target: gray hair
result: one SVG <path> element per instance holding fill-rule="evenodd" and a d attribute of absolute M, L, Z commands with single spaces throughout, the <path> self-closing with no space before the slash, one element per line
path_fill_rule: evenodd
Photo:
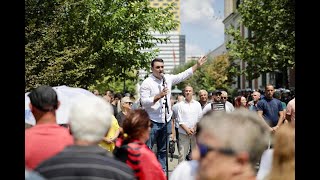
<path fill-rule="evenodd" d="M 199 127 L 202 132 L 206 132 L 211 136 L 217 138 L 222 143 L 223 147 L 232 149 L 236 152 L 246 152 L 249 154 L 251 166 L 254 167 L 261 157 L 263 152 L 268 146 L 270 136 L 270 132 L 264 123 L 262 119 L 258 116 L 256 112 L 249 111 L 243 108 L 239 108 L 234 111 L 229 113 L 221 112 L 211 112 L 207 114 L 201 119 L 199 123 Z"/>
<path fill-rule="evenodd" d="M 75 140 L 85 140 L 90 142 L 97 143 L 101 141 L 104 137 L 109 129 L 111 125 L 113 108 L 110 104 L 101 97 L 93 97 L 85 96 L 79 98 L 75 100 L 70 109 L 69 115 L 70 125 L 71 131 Z"/>
<path fill-rule="evenodd" d="M 208 92 L 206 90 L 202 89 L 200 90 L 199 90 L 198 94 L 205 93 L 207 96 L 208 94 Z"/>

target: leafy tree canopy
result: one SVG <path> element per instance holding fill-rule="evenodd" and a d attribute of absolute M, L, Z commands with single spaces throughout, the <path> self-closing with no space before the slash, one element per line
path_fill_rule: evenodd
<path fill-rule="evenodd" d="M 239 6 L 238 11 L 241 16 L 241 22 L 251 32 L 251 36 L 247 38 L 241 36 L 239 29 L 234 29 L 234 26 L 225 31 L 227 34 L 231 35 L 232 39 L 227 45 L 230 51 L 230 55 L 235 59 L 240 59 L 246 62 L 247 66 L 244 72 L 250 80 L 259 77 L 260 74 L 277 70 L 286 72 L 287 68 L 294 67 L 295 65 L 295 0 L 243 0 Z"/>
<path fill-rule="evenodd" d="M 222 89 L 226 90 L 230 92 L 231 90 L 231 85 L 233 82 L 233 78 L 236 74 L 232 70 L 231 63 L 227 54 L 214 57 L 208 57 L 207 63 L 199 69 L 188 79 L 178 84 L 178 89 L 183 89 L 186 85 L 190 85 L 194 88 L 194 92 L 198 92 L 200 89 L 204 89 L 210 92 L 216 89 Z M 177 67 L 171 73 L 175 74 L 179 73 L 185 70 L 194 65 L 197 61 L 189 61 L 185 64 Z"/>
<path fill-rule="evenodd" d="M 110 1 L 102 0 L 52 0 L 48 1 L 40 0 L 25 0 L 25 36 L 26 92 L 41 84 L 45 84 L 53 86 L 64 85 L 87 88 L 98 80 L 103 81 L 114 81 L 120 79 L 133 80 L 137 78 L 135 74 L 127 73 L 139 69 L 144 69 L 148 70 L 150 61 L 155 56 L 155 52 L 151 51 L 140 51 L 153 48 L 157 42 L 167 42 L 168 38 L 163 39 L 152 36 L 151 32 L 167 33 L 177 27 L 178 22 L 174 20 L 171 10 L 174 6 L 169 6 L 166 8 L 150 8 L 148 0 L 114 0 Z"/>

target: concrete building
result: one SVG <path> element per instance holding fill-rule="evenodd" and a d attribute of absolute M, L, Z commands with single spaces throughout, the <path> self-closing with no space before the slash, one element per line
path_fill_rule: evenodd
<path fill-rule="evenodd" d="M 150 50 L 153 50 L 158 49 L 159 51 L 157 57 L 161 58 L 164 60 L 165 68 L 165 73 L 170 73 L 175 67 L 185 63 L 186 61 L 186 52 L 185 43 L 186 39 L 185 35 L 180 34 L 180 25 L 179 25 L 176 30 L 172 31 L 167 34 L 161 34 L 156 32 L 152 33 L 155 37 L 160 38 L 162 38 L 169 37 L 169 41 L 166 43 L 157 43 L 156 47 Z M 174 18 L 180 22 L 180 0 L 150 0 L 150 6 L 153 7 L 165 7 L 169 5 L 170 3 L 174 3 L 174 7 L 175 7 L 172 12 L 174 13 Z M 143 80 L 150 72 L 147 72 L 143 70 L 139 70 L 139 78 Z M 143 51 L 147 51 L 149 50 L 145 50 Z"/>
<path fill-rule="evenodd" d="M 174 9 L 172 11 L 174 15 L 174 18 L 179 21 L 180 21 L 180 0 L 149 0 L 150 2 L 150 6 L 153 7 L 157 7 L 155 8 L 161 7 L 165 7 L 172 3 L 174 3 Z M 176 30 L 176 31 L 180 33 L 180 23 L 178 27 Z"/>
<path fill-rule="evenodd" d="M 239 89 L 263 89 L 268 84 L 272 84 L 276 86 L 276 88 L 285 87 L 284 83 L 282 79 L 283 77 L 283 73 L 279 71 L 278 72 L 266 73 L 260 75 L 260 77 L 250 81 L 246 79 L 245 75 L 240 76 L 235 79 L 237 83 L 232 87 Z M 241 35 L 246 38 L 248 37 L 252 37 L 253 33 L 248 29 L 238 22 L 241 17 L 237 10 L 242 0 L 224 0 L 224 18 L 223 22 L 226 30 L 232 26 L 237 29 L 240 29 Z M 289 87 L 294 89 L 295 85 L 295 69 L 287 71 L 289 79 Z M 240 65 L 239 71 L 246 68 L 246 63 L 240 59 L 235 61 Z M 219 54 L 221 50 L 221 47 L 218 47 L 216 50 L 212 51 L 212 54 Z M 225 43 L 231 41 L 229 36 L 225 34 Z"/>

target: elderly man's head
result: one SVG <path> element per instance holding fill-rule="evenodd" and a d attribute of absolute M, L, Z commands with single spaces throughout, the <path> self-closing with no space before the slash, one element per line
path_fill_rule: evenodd
<path fill-rule="evenodd" d="M 199 179 L 217 179 L 221 180 L 238 179 L 248 179 L 255 176 L 255 165 L 259 160 L 263 152 L 267 147 L 270 136 L 270 132 L 261 119 L 255 112 L 250 112 L 246 110 L 239 109 L 230 113 L 220 112 L 219 113 L 213 112 L 208 113 L 200 120 L 199 125 L 200 132 L 198 136 L 197 141 L 200 158 L 199 162 L 198 175 Z"/>
<path fill-rule="evenodd" d="M 106 102 L 102 97 L 96 96 L 88 97 L 90 96 L 84 96 L 74 101 L 70 109 L 69 119 L 70 123 L 70 128 L 76 143 L 80 141 L 85 142 L 88 144 L 98 144 L 104 137 L 109 129 L 111 125 L 113 109 L 110 103 Z"/>

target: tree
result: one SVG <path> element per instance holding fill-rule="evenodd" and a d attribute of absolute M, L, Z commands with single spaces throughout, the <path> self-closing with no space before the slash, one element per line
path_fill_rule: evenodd
<path fill-rule="evenodd" d="M 233 83 L 233 78 L 236 74 L 233 69 L 233 68 L 237 66 L 230 66 L 232 62 L 229 58 L 227 54 L 214 57 L 208 57 L 206 64 L 195 72 L 191 77 L 184 81 L 178 84 L 178 89 L 183 89 L 187 84 L 192 86 L 194 88 L 194 92 L 198 92 L 200 89 L 204 89 L 210 92 L 216 89 L 224 89 L 230 92 L 231 88 L 231 84 Z M 196 63 L 196 61 L 190 61 L 185 64 L 179 66 L 174 69 L 172 73 L 175 74 L 179 73 L 187 69 Z"/>
<path fill-rule="evenodd" d="M 25 0 L 25 51 L 26 73 L 26 91 L 41 84 L 45 84 L 53 86 L 65 84 L 66 85 L 86 88 L 100 80 L 112 81 L 117 80 L 135 80 L 137 76 L 127 73 L 137 69 L 144 69 L 148 71 L 150 61 L 155 55 L 155 51 L 140 51 L 146 49 L 151 49 L 155 46 L 157 42 L 167 42 L 168 38 L 163 39 L 152 36 L 151 32 L 154 31 L 165 34 L 177 27 L 178 22 L 174 20 L 173 15 L 170 10 L 174 6 L 169 6 L 166 8 L 150 8 L 148 0 L 115 0 L 111 1 L 95 0 L 52 0 L 48 1 L 40 0 Z"/>
<path fill-rule="evenodd" d="M 137 94 L 136 89 L 137 80 L 111 80 L 106 77 L 102 80 L 96 81 L 95 84 L 88 87 L 89 90 L 92 91 L 95 89 L 99 90 L 99 92 L 103 93 L 107 90 L 112 90 L 115 92 L 121 93 L 123 94 L 127 92 L 134 95 Z M 128 72 L 128 75 L 131 76 L 135 76 L 136 72 L 134 71 L 132 72 Z M 125 88 L 124 86 L 125 84 Z"/>
<path fill-rule="evenodd" d="M 240 35 L 240 30 L 232 27 L 225 31 L 227 34 L 231 35 L 232 39 L 227 45 L 231 56 L 235 59 L 241 59 L 247 63 L 247 67 L 243 72 L 249 80 L 259 77 L 263 73 L 272 72 L 277 70 L 282 71 L 285 76 L 287 75 L 287 69 L 295 66 L 295 0 L 243 0 L 239 6 L 238 11 L 241 16 L 241 23 L 247 28 L 249 29 L 249 37 L 245 38 Z M 288 80 L 286 76 L 285 81 L 286 85 Z"/>

